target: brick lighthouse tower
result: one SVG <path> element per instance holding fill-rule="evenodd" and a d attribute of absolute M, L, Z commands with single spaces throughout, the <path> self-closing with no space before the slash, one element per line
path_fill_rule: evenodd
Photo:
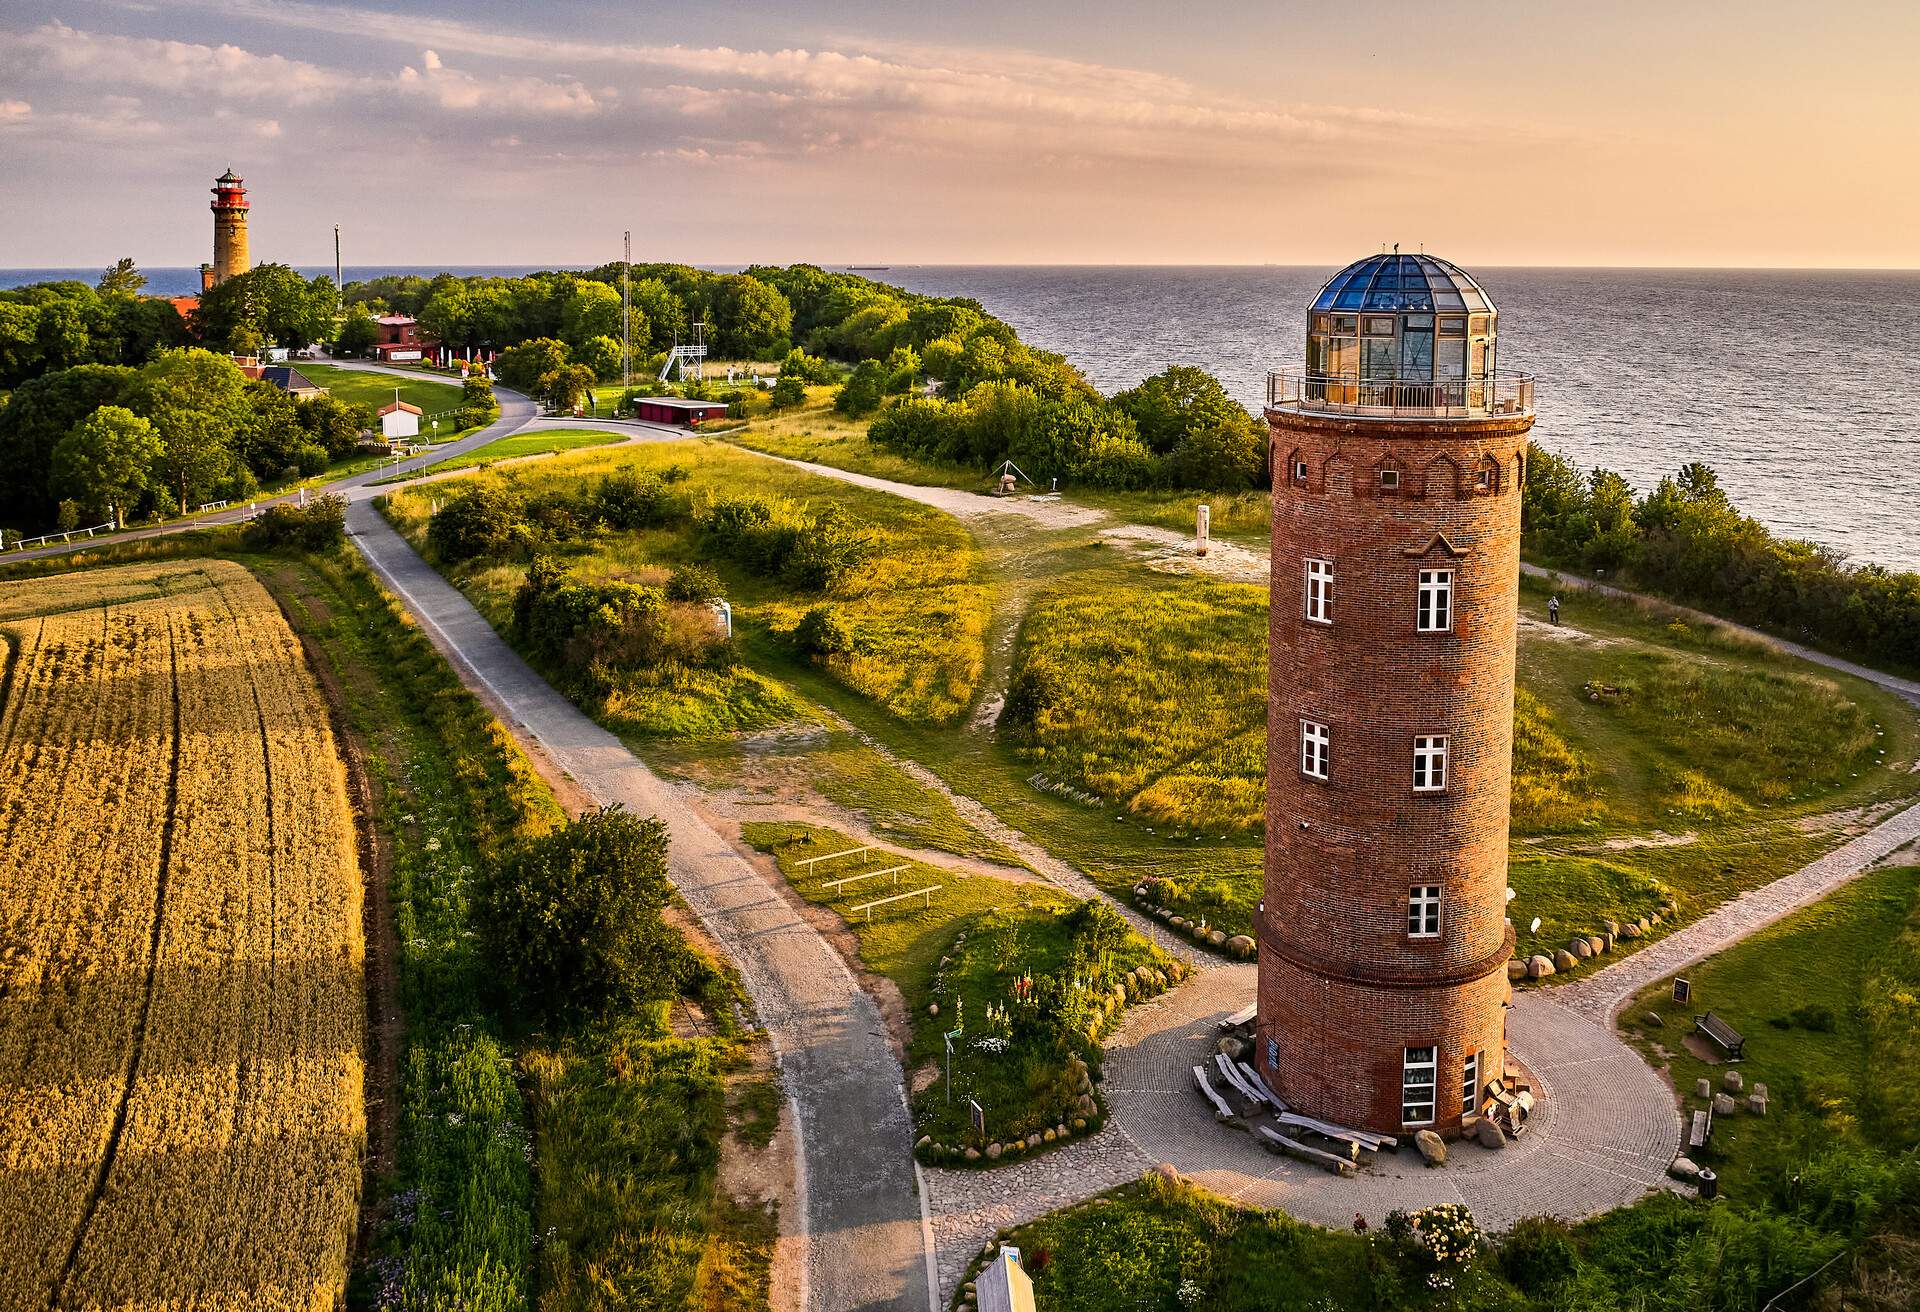
<path fill-rule="evenodd" d="M 215 181 L 211 207 L 214 218 L 214 259 L 211 267 L 202 266 L 202 287 L 206 290 L 248 270 L 250 266 L 248 242 L 248 204 L 242 179 L 230 169 Z"/>
<path fill-rule="evenodd" d="M 1311 1116 L 1380 1132 L 1454 1131 L 1504 1064 L 1512 929 L 1506 918 L 1507 852 L 1516 639 L 1521 480 L 1532 413 L 1531 379 L 1495 371 L 1496 307 L 1471 276 L 1442 259 L 1394 254 L 1367 257 L 1332 277 L 1309 307 L 1306 371 L 1270 374 L 1266 415 L 1272 434 L 1273 491 L 1266 878 L 1259 932 L 1257 1060 L 1283 1099 Z"/>

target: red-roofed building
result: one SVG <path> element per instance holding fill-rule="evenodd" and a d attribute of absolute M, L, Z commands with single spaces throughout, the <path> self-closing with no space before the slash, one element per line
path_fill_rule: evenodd
<path fill-rule="evenodd" d="M 396 401 L 378 409 L 383 437 L 390 441 L 397 439 L 418 437 L 420 429 L 420 421 L 423 411 L 418 407 L 403 401 Z"/>
<path fill-rule="evenodd" d="M 438 347 L 438 342 L 421 336 L 417 320 L 407 315 L 380 315 L 374 320 L 380 336 L 370 350 L 373 357 L 384 362 L 393 363 L 417 362 L 427 359 Z"/>

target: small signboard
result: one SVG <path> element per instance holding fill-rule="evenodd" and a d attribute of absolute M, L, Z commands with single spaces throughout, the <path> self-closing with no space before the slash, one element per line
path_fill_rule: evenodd
<path fill-rule="evenodd" d="M 1685 1004 L 1690 1001 L 1691 989 L 1690 980 L 1683 977 L 1676 977 L 1673 982 L 1673 998 L 1676 1003 Z"/>
<path fill-rule="evenodd" d="M 984 1110 L 977 1100 L 969 1099 L 969 1113 L 971 1125 L 974 1131 L 984 1138 L 985 1134 L 985 1123 Z"/>

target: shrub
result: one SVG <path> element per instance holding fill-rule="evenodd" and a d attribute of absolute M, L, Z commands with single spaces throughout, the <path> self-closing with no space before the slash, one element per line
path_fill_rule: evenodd
<path fill-rule="evenodd" d="M 665 650 L 667 634 L 666 599 L 660 589 L 624 583 L 582 583 L 571 578 L 555 561 L 536 558 L 513 602 L 513 629 L 523 644 L 535 657 L 578 672 L 599 665 L 645 665 L 659 659 Z"/>
<path fill-rule="evenodd" d="M 294 454 L 295 467 L 300 475 L 311 477 L 324 473 L 331 465 L 331 458 L 325 449 L 315 444 L 303 444 L 295 449 Z"/>
<path fill-rule="evenodd" d="M 1531 1217 L 1517 1222 L 1500 1243 L 1499 1260 L 1502 1271 L 1520 1289 L 1530 1294 L 1538 1293 L 1573 1276 L 1579 1264 L 1578 1252 L 1568 1228 L 1563 1222 L 1551 1217 Z"/>
<path fill-rule="evenodd" d="M 344 544 L 345 500 L 336 496 L 323 496 L 313 500 L 303 507 L 285 503 L 268 506 L 247 524 L 242 534 L 243 544 L 250 549 L 263 550 L 289 547 L 308 551 L 321 552 L 335 550 Z"/>
<path fill-rule="evenodd" d="M 688 564 L 674 569 L 668 579 L 665 590 L 668 600 L 678 602 L 707 602 L 722 595 L 722 586 L 717 574 L 711 569 L 701 564 Z"/>
<path fill-rule="evenodd" d="M 656 474 L 620 470 L 601 479 L 593 497 L 598 518 L 609 527 L 626 530 L 657 526 L 677 519 L 684 509 L 678 498 L 668 492 L 665 481 Z"/>
<path fill-rule="evenodd" d="M 829 505 L 801 523 L 792 538 L 779 572 L 782 578 L 800 588 L 823 593 L 838 584 L 867 558 L 873 548 L 872 537 L 855 525 L 850 514 L 837 505 Z"/>
<path fill-rule="evenodd" d="M 497 489 L 476 486 L 452 497 L 428 522 L 427 543 L 441 561 L 456 562 L 483 557 L 504 555 L 516 540 L 515 531 L 520 522 L 521 505 L 517 497 Z"/>
<path fill-rule="evenodd" d="M 828 606 L 815 606 L 807 611 L 793 631 L 793 641 L 800 651 L 809 655 L 824 657 L 851 653 L 855 648 L 854 636 L 838 612 Z"/>
<path fill-rule="evenodd" d="M 659 918 L 671 892 L 666 866 L 667 832 L 660 820 L 636 818 L 617 806 L 584 815 L 555 832 L 517 844 L 480 882 L 477 901 L 483 941 L 507 988 L 508 1005 L 526 1018 L 556 1022 L 595 1018 L 611 1010 L 674 995 L 690 965 L 681 936 Z"/>
<path fill-rule="evenodd" d="M 784 409 L 803 404 L 806 398 L 804 381 L 799 377 L 783 372 L 770 391 L 770 399 L 773 409 Z"/>
<path fill-rule="evenodd" d="M 886 394 L 887 370 L 878 361 L 866 360 L 860 363 L 836 396 L 835 408 L 838 413 L 851 418 L 858 418 L 869 414 L 879 407 Z"/>

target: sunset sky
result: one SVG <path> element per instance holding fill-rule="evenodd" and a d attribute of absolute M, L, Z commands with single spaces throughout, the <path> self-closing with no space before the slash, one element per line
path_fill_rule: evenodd
<path fill-rule="evenodd" d="M 1341 263 L 1386 241 L 1426 246 L 1469 264 L 1612 264 L 1914 267 L 1920 264 L 1920 3 L 1415 3 L 1166 5 L 1165 0 L 914 4 L 867 0 L 654 4 L 623 0 L 312 2 L 305 0 L 10 0 L 0 8 L 0 265 L 194 264 L 208 256 L 210 180 L 231 163 L 252 191 L 254 259 L 330 263 L 332 223 L 345 226 L 348 263 L 582 263 L 617 258 L 621 228 L 634 229 L 636 257 L 694 262 Z"/>

